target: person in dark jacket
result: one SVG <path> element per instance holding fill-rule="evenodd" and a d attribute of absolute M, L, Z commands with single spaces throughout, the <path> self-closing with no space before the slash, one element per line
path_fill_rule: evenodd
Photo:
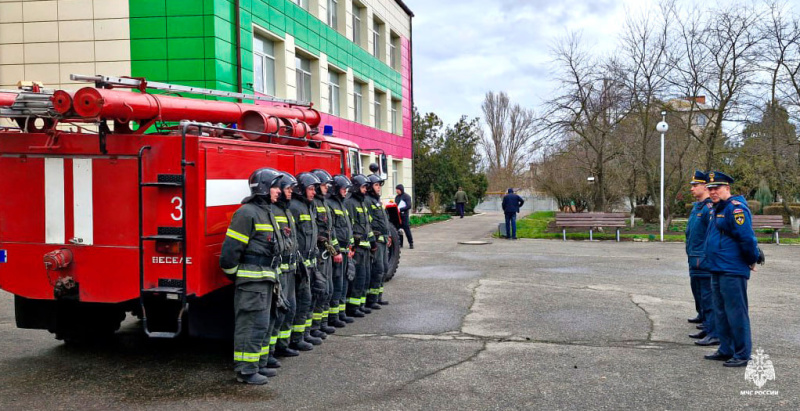
<path fill-rule="evenodd" d="M 730 185 L 735 181 L 730 177 L 717 171 L 709 173 L 709 181 L 707 185 L 714 207 L 712 218 L 706 239 L 703 268 L 711 272 L 711 284 L 715 315 L 715 324 L 720 343 L 717 351 L 704 357 L 710 360 L 725 361 L 724 367 L 746 367 L 751 355 L 752 346 L 747 291 L 747 282 L 757 262 L 763 264 L 765 258 L 758 247 L 752 224 L 752 215 L 743 196 L 731 196 Z"/>
<path fill-rule="evenodd" d="M 410 249 L 413 249 L 413 239 L 410 228 L 409 221 L 409 217 L 411 206 L 411 197 L 405 191 L 403 184 L 398 184 L 396 187 L 396 192 L 395 203 L 397 204 L 401 219 L 401 228 L 404 232 L 408 242 Z"/>
<path fill-rule="evenodd" d="M 686 239 L 685 244 L 689 267 L 691 289 L 694 297 L 696 310 L 698 314 L 696 319 L 689 319 L 689 322 L 697 322 L 702 323 L 702 330 L 688 337 L 701 339 L 694 344 L 703 346 L 718 345 L 719 341 L 714 330 L 714 312 L 711 285 L 711 274 L 700 267 L 704 256 L 705 242 L 710 219 L 713 215 L 713 203 L 709 196 L 706 186 L 708 178 L 707 174 L 697 170 L 691 182 L 691 192 L 696 200 L 689 216 L 685 233 Z"/>
<path fill-rule="evenodd" d="M 506 238 L 516 240 L 516 217 L 525 201 L 518 195 L 515 194 L 512 188 L 508 188 L 508 193 L 502 198 L 502 206 L 505 216 Z"/>
<path fill-rule="evenodd" d="M 455 202 L 456 206 L 457 212 L 460 216 L 460 218 L 464 218 L 465 207 L 468 200 L 468 195 L 464 192 L 462 187 L 459 187 L 454 197 Z"/>
<path fill-rule="evenodd" d="M 346 312 L 348 316 L 361 318 L 373 311 L 366 306 L 366 291 L 370 277 L 372 253 L 377 250 L 377 243 L 371 226 L 369 213 L 365 198 L 369 180 L 363 174 L 357 174 L 351 177 L 352 184 L 350 196 L 345 201 L 345 206 L 352 223 L 355 252 L 353 259 L 355 270 L 355 276 L 349 285 Z"/>

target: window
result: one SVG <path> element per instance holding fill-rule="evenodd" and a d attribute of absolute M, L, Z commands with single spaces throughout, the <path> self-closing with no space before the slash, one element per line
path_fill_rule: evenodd
<path fill-rule="evenodd" d="M 400 108 L 400 101 L 396 100 L 392 100 L 391 113 L 392 128 L 391 132 L 395 134 L 400 134 L 401 126 L 401 120 L 399 116 Z"/>
<path fill-rule="evenodd" d="M 258 36 L 254 36 L 253 44 L 254 52 L 254 88 L 256 92 L 266 94 L 274 97 L 276 92 L 275 77 L 275 47 L 274 42 L 265 39 Z"/>
<path fill-rule="evenodd" d="M 381 106 L 382 108 L 381 102 L 382 98 L 380 94 L 376 92 L 375 95 L 374 107 L 375 117 L 375 128 L 382 129 L 382 123 Z"/>
<path fill-rule="evenodd" d="M 338 30 L 338 0 L 328 0 L 327 5 L 327 21 L 329 26 L 335 30 Z"/>
<path fill-rule="evenodd" d="M 698 126 L 702 126 L 703 127 L 707 125 L 708 119 L 706 115 L 702 113 L 698 113 L 696 120 Z"/>
<path fill-rule="evenodd" d="M 312 101 L 311 86 L 311 61 L 302 57 L 296 57 L 296 70 L 297 100 L 308 102 Z"/>
<path fill-rule="evenodd" d="M 361 158 L 358 150 L 351 148 L 349 151 L 350 155 L 351 175 L 360 174 L 361 172 Z"/>
<path fill-rule="evenodd" d="M 380 45 L 381 47 L 380 40 L 381 42 L 380 31 L 381 24 L 378 20 L 374 20 L 373 23 L 372 40 L 373 38 L 373 48 L 372 52 L 375 57 L 381 59 L 381 54 L 380 56 L 381 49 Z"/>
<path fill-rule="evenodd" d="M 306 10 L 310 9 L 309 8 L 309 0 L 292 0 L 292 2 L 296 4 Z"/>
<path fill-rule="evenodd" d="M 395 68 L 393 69 L 400 70 L 399 64 L 400 58 L 399 54 L 400 48 L 400 38 L 392 33 L 390 41 L 390 67 Z"/>
<path fill-rule="evenodd" d="M 360 45 L 361 43 L 361 12 L 362 8 L 357 5 L 354 2 L 352 10 L 352 16 L 353 36 L 352 40 L 355 44 Z"/>
<path fill-rule="evenodd" d="M 354 84 L 354 121 L 359 122 L 363 122 L 362 116 L 363 84 L 356 82 Z"/>
<path fill-rule="evenodd" d="M 329 71 L 329 80 L 328 84 L 329 96 L 329 108 L 328 113 L 336 116 L 340 116 L 340 75 L 333 71 Z"/>

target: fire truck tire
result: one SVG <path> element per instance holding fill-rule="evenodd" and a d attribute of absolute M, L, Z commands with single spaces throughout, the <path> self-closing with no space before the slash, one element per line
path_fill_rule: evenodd
<path fill-rule="evenodd" d="M 390 281 L 395 275 L 399 265 L 401 250 L 400 246 L 401 242 L 400 236 L 397 229 L 393 226 L 389 227 L 390 232 L 389 234 L 392 239 L 392 245 L 387 250 L 387 258 L 388 260 L 386 272 L 384 276 L 384 281 Z"/>
<path fill-rule="evenodd" d="M 51 330 L 57 340 L 62 340 L 68 344 L 92 344 L 104 342 L 110 338 L 120 327 L 121 322 L 125 319 L 125 312 L 121 309 L 117 309 L 104 304 L 68 303 L 70 304 L 61 304 L 56 315 L 54 326 Z"/>

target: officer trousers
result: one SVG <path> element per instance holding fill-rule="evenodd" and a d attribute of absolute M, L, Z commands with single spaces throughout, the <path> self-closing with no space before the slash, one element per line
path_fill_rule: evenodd
<path fill-rule="evenodd" d="M 387 263 L 386 259 L 387 251 L 387 247 L 386 243 L 377 242 L 377 249 L 374 255 L 372 255 L 370 278 L 369 287 L 367 291 L 368 295 L 367 300 L 370 303 L 376 302 L 378 296 L 382 291 L 384 275 L 385 275 Z"/>
<path fill-rule="evenodd" d="M 711 284 L 716 321 L 715 325 L 717 334 L 720 341 L 719 353 L 723 355 L 731 355 L 735 359 L 745 360 L 750 358 L 752 347 L 747 290 L 747 279 L 743 277 L 716 273 L 712 273 Z"/>
<path fill-rule="evenodd" d="M 312 295 L 313 307 L 313 314 L 312 319 L 315 321 L 319 321 L 327 319 L 331 307 L 330 303 L 333 290 L 333 267 L 332 256 L 326 259 L 318 258 L 318 262 L 317 267 L 318 273 L 322 274 L 326 280 L 326 288 L 323 293 Z"/>
<path fill-rule="evenodd" d="M 309 271 L 300 266 L 296 272 L 296 284 L 295 288 L 296 304 L 296 310 L 292 324 L 292 332 L 291 341 L 295 342 L 300 341 L 306 328 L 311 326 L 311 320 L 310 316 L 312 304 Z"/>
<path fill-rule="evenodd" d="M 370 249 L 361 247 L 357 247 L 354 255 L 355 271 L 355 277 L 350 283 L 348 291 L 348 297 L 347 301 L 348 309 L 355 309 L 362 305 L 366 302 L 366 288 L 369 277 L 370 265 Z"/>
<path fill-rule="evenodd" d="M 259 368 L 259 363 L 266 365 L 269 352 L 269 330 L 274 284 L 268 281 L 246 282 L 241 282 L 237 279 L 235 286 L 234 301 L 235 324 L 234 339 L 234 353 L 235 371 L 242 374 L 255 374 Z"/>
<path fill-rule="evenodd" d="M 276 324 L 272 333 L 273 338 L 277 336 L 276 345 L 284 349 L 288 347 L 291 334 L 293 322 L 296 310 L 295 283 L 295 271 L 284 270 L 279 277 L 282 288 L 282 294 L 287 305 L 287 310 L 282 313 L 278 313 Z"/>
<path fill-rule="evenodd" d="M 710 275 L 705 276 L 701 275 L 691 275 L 691 281 L 692 291 L 695 296 L 695 301 L 699 316 L 704 327 L 704 331 L 711 337 L 717 337 L 715 326 L 715 320 L 713 294 L 711 284 L 711 280 Z"/>
<path fill-rule="evenodd" d="M 333 267 L 332 279 L 333 289 L 330 300 L 331 314 L 343 314 L 346 306 L 346 300 L 348 280 L 347 279 L 347 270 L 349 257 L 345 248 L 341 254 L 343 258 L 342 263 L 332 263 Z"/>

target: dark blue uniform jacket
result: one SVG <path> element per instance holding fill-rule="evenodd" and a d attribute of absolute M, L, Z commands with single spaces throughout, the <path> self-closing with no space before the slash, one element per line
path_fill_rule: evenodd
<path fill-rule="evenodd" d="M 504 196 L 502 200 L 502 208 L 505 213 L 519 213 L 521 207 L 524 203 L 524 201 L 521 197 L 514 193 L 509 193 Z"/>
<path fill-rule="evenodd" d="M 691 276 L 704 277 L 710 277 L 710 273 L 700 267 L 704 258 L 705 252 L 705 244 L 707 233 L 714 207 L 710 197 L 703 201 L 695 202 L 688 219 L 685 235 L 686 237 L 686 251 L 688 258 L 689 268 Z"/>
<path fill-rule="evenodd" d="M 755 264 L 759 256 L 756 238 L 752 226 L 751 212 L 747 206 L 746 200 L 741 196 L 733 196 L 726 201 L 721 201 L 715 205 L 706 241 L 705 252 L 706 257 L 702 267 L 713 273 L 745 277 L 749 279 L 750 275 L 750 265 Z"/>

